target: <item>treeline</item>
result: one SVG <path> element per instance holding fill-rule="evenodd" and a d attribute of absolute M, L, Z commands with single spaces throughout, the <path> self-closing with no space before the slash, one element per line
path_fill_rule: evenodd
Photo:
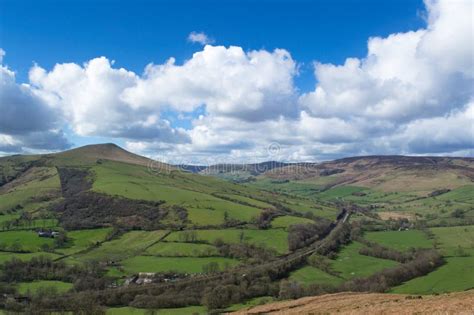
<path fill-rule="evenodd" d="M 291 225 L 288 231 L 288 236 L 289 250 L 294 251 L 300 248 L 306 247 L 307 245 L 312 243 L 318 239 L 328 234 L 332 227 L 332 222 L 326 219 L 321 218 L 318 222 L 307 224 L 299 224 Z"/>
<path fill-rule="evenodd" d="M 105 277 L 105 270 L 96 263 L 88 263 L 83 266 L 75 265 L 67 265 L 63 262 L 56 262 L 45 256 L 37 256 L 28 261 L 24 261 L 14 258 L 0 265 L 0 282 L 8 283 L 27 282 L 38 280 L 55 280 L 73 283 L 75 291 L 80 291 L 94 289 L 103 289 L 110 285 L 111 280 Z"/>
<path fill-rule="evenodd" d="M 235 258 L 246 261 L 247 263 L 252 264 L 261 263 L 266 262 L 276 257 L 278 253 L 274 250 L 252 244 L 241 242 L 242 243 L 226 244 L 221 239 L 217 239 L 214 244 L 217 248 L 220 255 L 231 258 Z"/>
<path fill-rule="evenodd" d="M 365 246 L 359 250 L 359 254 L 367 256 L 371 256 L 377 258 L 392 260 L 402 263 L 405 263 L 412 260 L 416 258 L 417 250 L 414 248 L 412 248 L 407 251 L 403 252 L 390 248 L 385 247 L 377 243 L 368 241 L 362 238 L 357 238 L 357 241 L 364 244 Z"/>
<path fill-rule="evenodd" d="M 314 284 L 307 286 L 302 285 L 293 281 L 284 280 L 280 282 L 279 299 L 292 299 L 309 296 L 347 291 L 358 292 L 386 292 L 391 288 L 401 284 L 412 279 L 423 276 L 433 271 L 445 263 L 442 257 L 436 250 L 420 250 L 415 253 L 415 257 L 411 260 L 403 264 L 398 265 L 394 267 L 385 269 L 367 277 L 361 278 L 356 278 L 345 282 L 338 286 L 323 284 Z"/>

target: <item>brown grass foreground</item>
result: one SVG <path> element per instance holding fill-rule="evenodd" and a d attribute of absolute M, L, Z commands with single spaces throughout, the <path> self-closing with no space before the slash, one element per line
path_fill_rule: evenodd
<path fill-rule="evenodd" d="M 469 315 L 474 314 L 474 290 L 464 292 L 460 292 L 435 296 L 431 295 L 427 296 L 416 296 L 396 294 L 362 293 L 344 293 L 330 294 L 312 297 L 306 297 L 291 301 L 285 301 L 263 305 L 239 311 L 231 314 L 332 314 L 349 314 L 353 315 L 360 314 L 394 314 L 398 315 L 409 314 L 456 314 Z"/>

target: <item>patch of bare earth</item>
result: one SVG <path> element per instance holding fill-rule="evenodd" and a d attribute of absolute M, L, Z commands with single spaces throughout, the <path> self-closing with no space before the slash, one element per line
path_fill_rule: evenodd
<path fill-rule="evenodd" d="M 365 293 L 341 293 L 301 298 L 296 300 L 267 304 L 231 313 L 234 314 L 332 314 L 349 314 L 354 315 L 361 314 L 365 315 L 372 314 L 391 314 L 395 315 L 418 314 L 456 314 L 469 315 L 474 314 L 474 290 L 464 292 L 460 292 L 435 296 L 415 296 L 395 294 Z"/>

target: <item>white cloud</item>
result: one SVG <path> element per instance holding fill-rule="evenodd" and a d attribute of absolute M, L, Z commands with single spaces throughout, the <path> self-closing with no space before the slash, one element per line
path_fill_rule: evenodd
<path fill-rule="evenodd" d="M 192 42 L 193 43 L 198 43 L 202 45 L 205 45 L 214 43 L 214 40 L 204 33 L 202 32 L 196 32 L 192 31 L 188 36 L 188 41 Z"/>
<path fill-rule="evenodd" d="M 263 50 L 245 53 L 242 48 L 233 46 L 229 47 L 207 45 L 182 65 L 176 65 L 173 57 L 164 65 L 148 65 L 144 76 L 138 80 L 137 84 L 124 90 L 121 99 L 135 108 L 149 108 L 169 106 L 178 111 L 191 111 L 202 105 L 206 105 L 206 110 L 211 114 L 239 117 L 244 120 L 257 121 L 277 117 L 281 115 L 294 115 L 297 111 L 294 103 L 295 91 L 293 80 L 296 70 L 296 65 L 287 51 L 280 49 L 270 52 Z"/>
<path fill-rule="evenodd" d="M 315 63 L 315 73 L 318 83 L 314 91 L 300 97 L 301 105 L 305 107 L 315 116 L 324 117 L 366 117 L 372 119 L 384 119 L 401 122 L 405 122 L 423 117 L 433 117 L 444 114 L 454 108 L 462 108 L 472 95 L 472 89 L 474 74 L 473 62 L 474 50 L 472 43 L 473 37 L 472 2 L 468 0 L 450 1 L 443 0 L 428 2 L 429 23 L 426 29 L 404 33 L 393 34 L 385 38 L 374 37 L 368 40 L 368 56 L 363 59 L 351 58 L 346 60 L 345 64 L 340 66 Z"/>
<path fill-rule="evenodd" d="M 117 69 L 112 68 L 112 64 L 106 57 L 94 58 L 82 66 L 73 63 L 63 64 L 57 64 L 52 71 L 48 72 L 39 66 L 34 66 L 30 72 L 30 81 L 35 88 L 38 95 L 40 95 L 54 107 L 62 110 L 76 134 L 84 136 L 102 136 L 120 138 L 155 140 L 167 142 L 180 142 L 187 141 L 187 137 L 182 130 L 172 128 L 168 121 L 160 119 L 160 107 L 136 110 L 123 101 L 120 96 L 125 89 L 136 85 L 139 79 L 136 74 L 123 68 Z"/>
<path fill-rule="evenodd" d="M 300 95 L 294 84 L 299 69 L 289 52 L 283 49 L 244 51 L 241 47 L 205 46 L 180 65 L 172 57 L 165 64 L 149 64 L 142 75 L 117 67 L 105 57 L 95 58 L 84 64 L 57 64 L 50 72 L 36 65 L 30 71 L 30 85 L 18 85 L 10 80 L 7 94 L 30 105 L 8 108 L 14 117 L 24 115 L 25 110 L 34 114 L 35 120 L 24 124 L 10 124 L 16 118 L 0 120 L 0 146 L 14 148 L 22 136 L 21 128 L 29 128 L 29 134 L 47 129 L 54 136 L 57 124 L 58 111 L 78 135 L 125 138 L 128 149 L 161 158 L 220 162 L 257 161 L 272 159 L 301 160 L 327 159 L 343 156 L 366 154 L 473 154 L 473 98 L 474 68 L 472 0 L 441 0 L 426 2 L 428 14 L 427 26 L 421 29 L 382 37 L 373 37 L 368 40 L 368 55 L 364 58 L 349 58 L 341 65 L 315 63 L 314 72 L 317 82 L 314 90 Z M 187 130 L 176 127 L 164 112 L 178 118 L 187 116 L 192 125 Z M 208 38 L 204 33 L 192 33 L 189 39 L 206 45 Z M 267 147 L 274 141 L 282 146 L 277 156 L 270 156 Z M 14 78 L 13 72 L 3 66 L 7 78 Z"/>
<path fill-rule="evenodd" d="M 63 149 L 67 148 L 69 144 L 59 127 L 62 121 L 60 113 L 49 105 L 36 95 L 29 85 L 16 83 L 15 73 L 6 66 L 0 64 L 0 152 L 22 152 L 31 149 L 46 150 Z M 5 54 L 4 50 L 0 48 L 0 60 Z"/>

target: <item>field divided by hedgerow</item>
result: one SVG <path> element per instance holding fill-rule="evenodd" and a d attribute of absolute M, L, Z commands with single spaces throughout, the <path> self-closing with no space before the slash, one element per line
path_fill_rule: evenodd
<path fill-rule="evenodd" d="M 101 261 L 119 261 L 124 259 L 141 253 L 148 247 L 159 241 L 168 232 L 164 231 L 130 231 L 119 237 L 110 241 L 104 243 L 98 247 L 82 255 L 74 256 L 75 259 L 82 261 L 94 260 Z"/>
<path fill-rule="evenodd" d="M 374 242 L 386 247 L 401 251 L 405 251 L 411 248 L 433 248 L 433 241 L 428 239 L 425 233 L 419 230 L 403 230 L 401 231 L 391 231 L 371 232 L 367 232 L 364 234 L 364 238 L 372 242 Z"/>
<path fill-rule="evenodd" d="M 256 229 L 231 229 L 217 230 L 211 229 L 213 230 L 196 230 L 196 241 L 207 242 L 211 244 L 219 239 L 226 243 L 236 243 L 245 242 L 276 250 L 279 254 L 288 253 L 288 233 L 282 229 L 254 230 Z M 172 241 L 176 242 L 183 241 L 187 232 L 174 232 L 165 238 L 166 241 Z"/>
<path fill-rule="evenodd" d="M 381 259 L 359 254 L 359 250 L 363 247 L 363 244 L 356 242 L 352 242 L 352 243 L 342 248 L 338 254 L 336 259 L 332 262 L 331 266 L 333 270 L 339 273 L 342 278 L 347 279 L 358 277 L 364 277 L 387 268 L 396 266 L 398 263 L 391 260 Z"/>
<path fill-rule="evenodd" d="M 146 272 L 169 272 L 173 271 L 183 273 L 201 273 L 205 271 L 203 268 L 211 263 L 217 263 L 220 270 L 237 265 L 239 262 L 234 259 L 219 257 L 167 257 L 145 256 L 135 256 L 122 261 L 122 265 L 125 271 L 131 274 L 133 273 Z"/>

